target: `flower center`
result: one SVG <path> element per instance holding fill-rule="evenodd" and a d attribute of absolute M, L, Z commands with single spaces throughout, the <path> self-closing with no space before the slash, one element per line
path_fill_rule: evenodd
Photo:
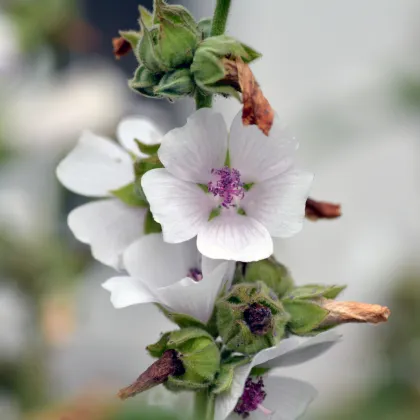
<path fill-rule="evenodd" d="M 245 418 L 249 417 L 250 413 L 259 409 L 266 415 L 272 414 L 271 411 L 262 406 L 262 404 L 266 397 L 266 393 L 264 390 L 264 386 L 263 379 L 259 378 L 257 382 L 252 381 L 251 377 L 248 377 L 247 381 L 246 381 L 243 393 L 238 402 L 234 410 L 234 412 L 241 416 Z"/>
<path fill-rule="evenodd" d="M 257 303 L 252 303 L 244 312 L 244 319 L 248 326 L 251 332 L 256 335 L 265 335 L 268 331 L 271 325 L 272 313 L 270 309 L 262 305 Z"/>
<path fill-rule="evenodd" d="M 226 207 L 224 208 L 236 207 L 236 198 L 242 199 L 244 197 L 245 193 L 244 183 L 241 182 L 240 177 L 240 172 L 236 169 L 225 166 L 225 167 L 218 169 L 212 169 L 211 173 L 214 175 L 214 181 L 210 181 L 208 184 L 208 191 L 216 197 L 217 196 L 222 199 L 221 206 Z"/>
<path fill-rule="evenodd" d="M 203 279 L 203 275 L 201 271 L 200 270 L 196 268 L 191 268 L 186 276 L 192 279 L 197 282 L 201 281 Z"/>

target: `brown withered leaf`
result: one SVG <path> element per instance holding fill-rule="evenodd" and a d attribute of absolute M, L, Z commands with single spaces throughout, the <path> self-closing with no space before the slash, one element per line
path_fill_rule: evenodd
<path fill-rule="evenodd" d="M 316 221 L 320 219 L 334 219 L 342 216 L 341 209 L 341 204 L 335 204 L 327 202 L 318 201 L 308 198 L 306 202 L 305 213 L 306 218 L 312 221 Z"/>
<path fill-rule="evenodd" d="M 338 301 L 327 299 L 323 299 L 318 304 L 329 312 L 328 316 L 319 327 L 325 327 L 347 323 L 367 323 L 376 324 L 386 322 L 390 314 L 389 308 L 380 305 L 347 301 Z"/>
<path fill-rule="evenodd" d="M 266 98 L 263 94 L 250 68 L 241 58 L 237 58 L 236 62 L 238 81 L 242 95 L 243 109 L 242 120 L 244 125 L 257 125 L 264 134 L 268 136 L 273 124 L 274 116 L 274 111 Z"/>
<path fill-rule="evenodd" d="M 141 374 L 135 382 L 127 387 L 120 390 L 118 396 L 121 400 L 125 400 L 147 390 L 152 388 L 157 385 L 164 383 L 170 375 L 179 375 L 185 372 L 182 363 L 178 358 L 176 350 L 166 350 L 161 358 L 152 364 L 145 372 Z"/>
<path fill-rule="evenodd" d="M 121 57 L 126 55 L 132 50 L 132 46 L 131 45 L 127 40 L 122 37 L 114 37 L 112 40 L 113 48 L 113 52 L 116 59 L 120 59 Z"/>

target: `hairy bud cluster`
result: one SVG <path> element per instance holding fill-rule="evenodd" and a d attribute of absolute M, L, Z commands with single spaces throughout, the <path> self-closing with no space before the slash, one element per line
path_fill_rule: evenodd
<path fill-rule="evenodd" d="M 205 18 L 197 22 L 186 8 L 180 5 L 170 5 L 161 0 L 155 0 L 153 15 L 146 8 L 140 7 L 140 31 L 120 31 L 121 38 L 114 40 L 114 51 L 118 58 L 128 52 L 131 47 L 139 63 L 133 78 L 129 83 L 130 87 L 137 92 L 145 96 L 155 98 L 165 98 L 172 100 L 187 96 L 194 95 L 197 89 L 206 93 L 218 93 L 236 96 L 239 89 L 236 82 L 229 79 L 229 71 L 225 64 L 226 59 L 241 58 L 244 62 L 248 63 L 261 56 L 256 51 L 231 37 L 223 35 L 211 37 L 211 19 Z"/>

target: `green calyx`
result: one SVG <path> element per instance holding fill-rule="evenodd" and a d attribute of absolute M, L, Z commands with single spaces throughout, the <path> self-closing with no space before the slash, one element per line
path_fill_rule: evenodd
<path fill-rule="evenodd" d="M 310 285 L 297 287 L 290 290 L 285 294 L 282 300 L 283 305 L 288 313 L 291 315 L 287 327 L 293 334 L 300 335 L 317 334 L 335 326 L 332 325 L 327 328 L 321 326 L 329 314 L 328 310 L 324 309 L 320 303 L 323 299 L 335 299 L 341 291 L 346 287 L 344 286 L 332 286 Z"/>
<path fill-rule="evenodd" d="M 258 281 L 262 281 L 280 298 L 293 288 L 293 280 L 287 268 L 272 257 L 267 259 L 255 262 L 247 263 L 243 266 L 241 266 L 241 275 L 236 277 L 235 281 L 237 282 L 254 283 Z M 245 263 L 240 263 L 238 264 L 242 265 Z"/>
<path fill-rule="evenodd" d="M 217 323 L 219 333 L 222 338 L 226 348 L 231 351 L 240 352 L 246 354 L 253 354 L 265 348 L 276 345 L 284 335 L 289 316 L 277 296 L 265 283 L 259 281 L 251 284 L 238 284 L 233 287 L 231 291 L 216 303 Z"/>
<path fill-rule="evenodd" d="M 156 343 L 146 348 L 153 357 L 159 358 L 168 350 L 176 350 L 178 359 L 183 365 L 184 371 L 181 375 L 169 377 L 165 384 L 169 389 L 177 391 L 186 390 L 197 390 L 205 388 L 212 384 L 220 368 L 220 354 L 219 349 L 211 335 L 199 328 L 190 327 L 163 334 L 160 340 Z"/>

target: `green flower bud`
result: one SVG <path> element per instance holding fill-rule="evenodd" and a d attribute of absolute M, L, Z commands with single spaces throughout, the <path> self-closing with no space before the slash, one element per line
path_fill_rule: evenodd
<path fill-rule="evenodd" d="M 293 280 L 287 268 L 278 262 L 274 258 L 270 258 L 263 260 L 246 264 L 244 273 L 243 282 L 250 283 L 261 281 L 265 283 L 269 288 L 275 292 L 278 297 L 282 297 L 285 293 L 293 287 Z"/>
<path fill-rule="evenodd" d="M 329 315 L 329 311 L 320 304 L 326 299 L 334 299 L 346 286 L 335 286 L 307 285 L 292 289 L 284 295 L 282 302 L 286 310 L 290 314 L 290 319 L 287 326 L 292 333 L 299 335 L 315 334 L 325 330 L 324 323 Z"/>
<path fill-rule="evenodd" d="M 165 74 L 162 78 L 159 83 L 155 88 L 155 94 L 164 97 L 171 99 L 175 99 L 183 97 L 192 94 L 194 90 L 195 86 L 189 69 L 179 69 Z"/>
<path fill-rule="evenodd" d="M 168 66 L 165 66 L 160 56 L 160 52 L 158 46 L 158 42 L 160 34 L 158 27 L 154 27 L 150 29 L 146 27 L 146 26 L 141 19 L 142 24 L 143 36 L 137 47 L 137 53 L 139 58 L 141 62 L 150 72 L 154 74 L 159 73 L 163 73 L 169 70 Z"/>
<path fill-rule="evenodd" d="M 183 366 L 183 373 L 179 375 L 170 375 L 165 383 L 169 389 L 178 391 L 183 390 L 196 390 L 208 387 L 213 381 L 220 368 L 220 354 L 219 349 L 211 336 L 206 332 L 198 328 L 191 327 L 164 334 L 157 343 L 147 347 L 151 355 L 155 357 L 162 357 L 168 350 L 172 350 L 176 352 L 177 358 Z"/>
<path fill-rule="evenodd" d="M 253 354 L 263 349 L 276 345 L 284 335 L 289 316 L 283 307 L 277 296 L 265 283 L 260 281 L 250 284 L 238 284 L 233 287 L 229 294 L 220 299 L 216 304 L 217 314 L 217 323 L 220 335 L 222 338 L 227 349 L 233 351 L 241 352 L 247 354 Z"/>
<path fill-rule="evenodd" d="M 161 0 L 155 0 L 154 15 L 154 24 L 160 24 L 163 20 L 167 20 L 176 25 L 182 26 L 188 29 L 196 35 L 199 33 L 195 19 L 187 9 L 181 5 L 170 5 Z"/>
<path fill-rule="evenodd" d="M 160 82 L 161 75 L 152 72 L 143 65 L 142 65 L 137 68 L 133 78 L 129 82 L 129 87 L 133 90 L 145 96 L 153 98 L 158 98 L 159 96 L 154 91 L 155 86 Z"/>
<path fill-rule="evenodd" d="M 260 57 L 259 53 L 231 37 L 222 34 L 221 36 L 211 37 L 204 40 L 197 48 L 191 68 L 196 84 L 203 90 L 210 93 L 220 93 L 233 95 L 237 96 L 237 83 L 228 79 L 228 71 L 225 65 L 225 60 L 229 59 L 233 60 L 239 56 L 245 63 L 249 63 Z"/>
<path fill-rule="evenodd" d="M 156 47 L 161 61 L 166 68 L 170 69 L 174 69 L 180 66 L 187 66 L 192 62 L 195 50 L 199 41 L 198 37 L 198 33 L 196 30 L 192 31 L 189 27 L 175 24 L 170 20 L 163 17 L 160 18 L 158 43 Z"/>

